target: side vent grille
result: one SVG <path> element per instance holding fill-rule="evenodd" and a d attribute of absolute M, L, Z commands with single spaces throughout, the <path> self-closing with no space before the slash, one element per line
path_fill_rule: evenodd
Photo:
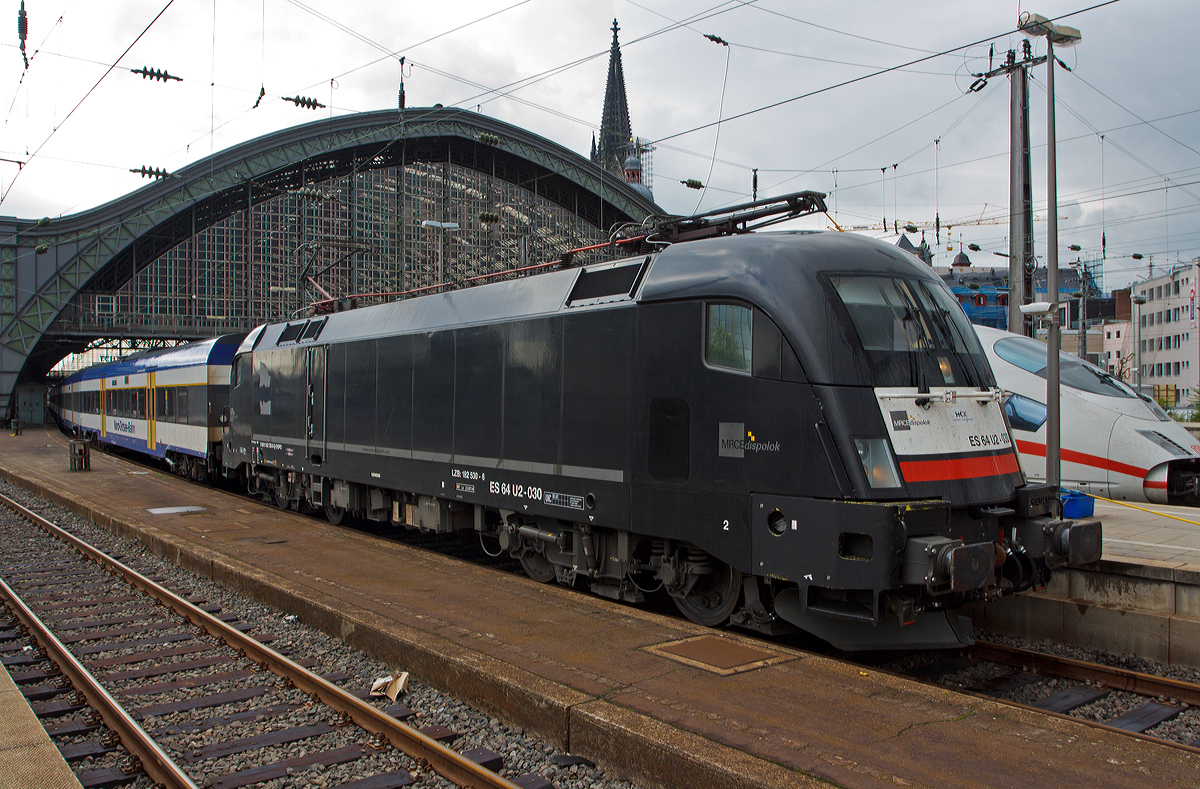
<path fill-rule="evenodd" d="M 277 346 L 291 343 L 313 341 L 319 336 L 329 318 L 320 319 L 288 324 L 281 333 L 276 343 Z"/>
<path fill-rule="evenodd" d="M 606 267 L 581 270 L 578 278 L 567 300 L 567 306 L 572 307 L 630 299 L 636 290 L 649 259 Z"/>
<path fill-rule="evenodd" d="M 295 342 L 299 338 L 308 322 L 301 322 L 293 324 L 289 323 L 281 333 L 276 343 L 278 345 Z"/>

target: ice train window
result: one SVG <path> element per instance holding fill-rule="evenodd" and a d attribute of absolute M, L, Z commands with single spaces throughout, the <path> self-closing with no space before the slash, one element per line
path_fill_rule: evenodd
<path fill-rule="evenodd" d="M 712 365 L 740 371 L 749 372 L 751 368 L 752 355 L 752 317 L 750 308 L 735 305 L 723 304 L 709 304 L 708 309 L 706 339 L 706 360 Z"/>
<path fill-rule="evenodd" d="M 1104 371 L 1072 355 L 1060 352 L 1060 380 L 1062 385 L 1099 395 L 1126 398 L 1137 397 L 1131 389 Z M 1000 358 L 1022 369 L 1041 377 L 1046 378 L 1047 350 L 1045 344 L 1027 337 L 1014 336 L 1001 339 L 995 343 L 994 350 Z"/>

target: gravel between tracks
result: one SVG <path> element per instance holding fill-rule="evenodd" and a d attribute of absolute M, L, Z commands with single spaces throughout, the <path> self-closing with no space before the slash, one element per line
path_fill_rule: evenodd
<path fill-rule="evenodd" d="M 976 631 L 976 639 L 1031 651 L 1055 655 L 1200 685 L 1200 669 L 1191 666 L 1167 664 L 1130 655 L 1123 655 L 986 631 Z M 1113 691 L 1106 696 L 1069 712 L 1070 716 L 1085 720 L 1102 723 L 1146 702 L 1148 698 L 1127 692 Z M 1200 740 L 1200 708 L 1182 704 L 1182 712 L 1174 718 L 1144 731 L 1146 735 L 1188 745 Z M 940 673 L 936 682 L 950 688 L 971 688 L 1013 673 L 1012 667 L 986 661 L 948 673 Z M 999 699 L 1026 705 L 1081 683 L 1051 676 L 1046 676 L 995 697 Z M 955 660 L 959 652 L 933 652 L 913 653 L 879 663 L 879 667 L 902 674 L 919 674 L 924 667 L 931 667 L 945 659 Z"/>
<path fill-rule="evenodd" d="M 124 555 L 122 560 L 146 574 L 166 577 L 166 584 L 198 594 L 256 626 L 256 631 L 276 635 L 271 647 L 292 658 L 307 657 L 316 659 L 315 673 L 345 672 L 354 679 L 341 683 L 346 689 L 363 686 L 404 666 L 390 667 L 294 619 L 183 570 L 146 550 L 139 542 L 122 539 L 64 509 L 0 479 L 0 491 L 100 549 Z M 460 733 L 453 747 L 460 751 L 482 746 L 504 756 L 502 775 L 508 777 L 537 772 L 561 789 L 640 789 L 636 783 L 607 776 L 602 769 L 585 764 L 557 765 L 551 757 L 563 757 L 553 746 L 478 711 L 463 702 L 413 679 L 406 694 L 397 700 L 417 713 L 411 724 L 418 727 L 437 723 Z M 272 789 L 336 786 L 356 776 L 379 771 L 368 766 L 376 757 L 369 757 L 344 765 L 302 771 L 260 785 Z M 187 747 L 201 747 L 209 742 L 254 736 L 265 723 L 247 720 L 215 729 L 183 735 Z M 261 751 L 204 763 L 206 779 L 227 771 L 257 766 Z M 272 761 L 343 744 L 332 735 L 275 749 Z M 283 713 L 289 726 L 315 723 L 311 711 L 304 708 L 305 696 L 298 691 L 280 691 L 296 698 L 271 703 L 295 703 L 299 709 Z M 144 721 L 147 730 L 186 722 L 183 713 Z M 222 707 L 209 714 L 225 714 L 261 706 L 261 700 Z M 425 773 L 418 785 L 435 787 L 452 786 L 439 776 Z M 244 661 L 234 661 L 219 670 L 236 670 Z M 393 702 L 384 697 L 376 706 L 385 707 Z"/>

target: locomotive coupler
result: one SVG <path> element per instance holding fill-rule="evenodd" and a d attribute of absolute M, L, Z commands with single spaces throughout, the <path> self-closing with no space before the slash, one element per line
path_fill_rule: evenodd
<path fill-rule="evenodd" d="M 1016 542 L 1032 557 L 1041 559 L 1049 569 L 1065 566 L 1082 566 L 1096 561 L 1102 556 L 1102 525 L 1099 520 L 1021 519 L 1011 529 Z"/>
<path fill-rule="evenodd" d="M 905 546 L 902 580 L 905 584 L 924 586 L 931 593 L 946 592 L 963 592 L 981 588 L 988 584 L 995 566 L 995 558 L 992 543 L 967 543 L 942 536 L 910 537 Z"/>

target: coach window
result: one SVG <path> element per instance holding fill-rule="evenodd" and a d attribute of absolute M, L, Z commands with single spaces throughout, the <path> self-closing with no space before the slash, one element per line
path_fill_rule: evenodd
<path fill-rule="evenodd" d="M 752 357 L 752 322 L 751 311 L 748 307 L 726 304 L 710 304 L 708 307 L 706 337 L 706 361 L 714 366 L 745 372 L 750 372 Z"/>
<path fill-rule="evenodd" d="M 178 388 L 176 408 L 176 421 L 184 424 L 188 423 L 188 387 L 182 386 Z"/>

